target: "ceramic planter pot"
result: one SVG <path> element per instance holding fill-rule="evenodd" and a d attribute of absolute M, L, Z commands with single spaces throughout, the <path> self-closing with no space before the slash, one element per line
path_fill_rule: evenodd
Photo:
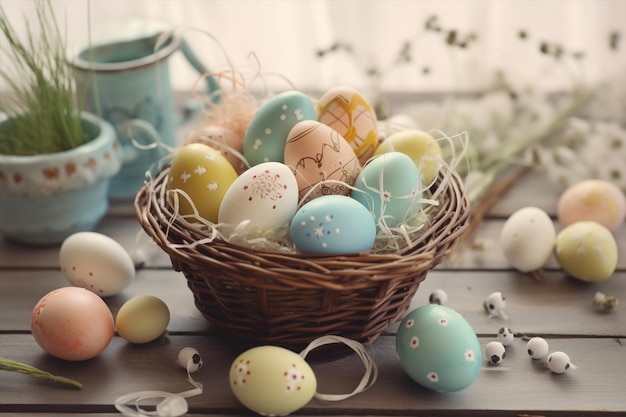
<path fill-rule="evenodd" d="M 82 112 L 81 116 L 84 130 L 92 139 L 87 143 L 77 148 L 64 152 L 26 156 L 0 155 L 0 233 L 12 240 L 32 244 L 54 244 L 62 242 L 67 236 L 80 231 L 93 230 L 108 210 L 108 189 L 110 178 L 119 172 L 121 164 L 121 154 L 114 129 L 110 123 L 90 113 Z M 8 121 L 0 119 L 0 126 Z"/>

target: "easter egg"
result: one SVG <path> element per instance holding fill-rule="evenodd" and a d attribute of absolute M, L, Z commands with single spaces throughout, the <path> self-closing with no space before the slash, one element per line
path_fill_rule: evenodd
<path fill-rule="evenodd" d="M 192 134 L 185 142 L 185 144 L 194 143 L 202 143 L 211 147 L 220 152 L 231 164 L 239 174 L 246 170 L 246 166 L 242 158 L 243 146 L 242 144 L 243 138 L 239 137 L 234 130 L 218 125 L 210 125 L 202 128 Z"/>
<path fill-rule="evenodd" d="M 298 185 L 295 177 L 290 169 L 284 164 L 277 162 L 266 162 L 252 167 L 240 175 L 233 183 L 224 196 L 219 212 L 219 223 L 224 225 L 221 231 L 228 236 L 232 229 L 243 221 L 249 221 L 251 227 L 276 228 L 288 225 L 296 211 L 298 203 Z"/>
<path fill-rule="evenodd" d="M 299 193 L 299 199 L 306 202 L 323 195 L 334 194 L 349 195 L 350 189 L 345 185 L 352 185 L 361 169 L 359 161 L 351 147 L 340 134 L 331 128 L 319 122 L 310 120 L 297 123 L 289 133 L 286 145 L 284 158 L 285 164 L 293 169 L 298 183 Z"/>
<path fill-rule="evenodd" d="M 422 196 L 422 183 L 418 168 L 408 156 L 399 152 L 390 152 L 378 156 L 370 160 L 364 167 L 354 183 L 356 190 L 351 191 L 351 196 L 365 206 L 372 214 L 378 226 L 384 224 L 388 227 L 394 227 L 404 222 L 418 212 L 420 208 L 419 200 Z"/>
<path fill-rule="evenodd" d="M 398 329 L 396 337 L 396 350 L 399 357 L 401 367 L 415 382 L 434 391 L 445 392 L 459 391 L 471 385 L 476 379 L 480 370 L 482 358 L 481 348 L 477 337 L 474 331 L 467 321 L 457 312 L 447 307 L 435 304 L 427 304 L 415 309 L 405 316 Z"/>
<path fill-rule="evenodd" d="M 296 411 L 305 406 L 313 397 L 317 388 L 317 381 L 312 369 L 298 354 L 282 347 L 272 346 L 259 346 L 248 350 L 237 357 L 232 364 L 229 374 L 230 386 L 237 399 L 247 408 L 259 414 L 266 416 L 283 416 Z"/>
<path fill-rule="evenodd" d="M 119 243 L 106 235 L 94 232 L 79 232 L 71 235 L 63 241 L 59 253 L 61 269 L 71 284 L 75 286 L 85 288 L 103 297 L 114 295 L 120 292 L 130 284 L 135 276 L 135 267 L 130 255 Z"/>
<path fill-rule="evenodd" d="M 272 97 L 259 108 L 248 125 L 243 142 L 243 153 L 251 166 L 266 162 L 283 162 L 286 141 L 290 130 L 299 122 L 305 120 L 316 120 L 315 106 L 309 97 L 303 93 L 296 91 L 286 91 Z"/>
<path fill-rule="evenodd" d="M 564 227 L 579 221 L 594 221 L 604 226 L 613 232 L 620 228 L 626 219 L 626 197 L 622 191 L 616 186 L 609 182 L 601 180 L 592 179 L 578 182 L 567 188 L 561 195 L 558 201 L 557 208 L 557 216 L 558 220 Z"/>
<path fill-rule="evenodd" d="M 327 91 L 320 99 L 318 103 L 318 121 L 330 127 L 336 131 L 351 145 L 361 164 L 365 163 L 374 153 L 378 145 L 377 118 L 373 106 L 356 90 L 347 86 L 338 86 Z"/>
<path fill-rule="evenodd" d="M 114 335 L 114 323 L 112 313 L 104 301 L 98 295 L 86 289 L 77 287 L 63 287 L 50 292 L 40 299 L 34 308 L 31 317 L 31 332 L 37 343 L 48 353 L 58 358 L 70 361 L 82 361 L 96 357 L 108 346 Z"/>
<path fill-rule="evenodd" d="M 363 252 L 369 250 L 373 246 L 376 236 L 376 227 L 372 217 L 365 207 L 355 200 L 347 196 L 339 195 L 327 195 L 315 199 L 303 205 L 295 214 L 290 225 L 290 236 L 296 247 L 300 252 L 310 254 L 343 254 Z"/>
<path fill-rule="evenodd" d="M 151 342 L 161 336 L 165 331 L 169 323 L 170 317 L 170 312 L 167 306 L 162 300 L 157 297 L 149 295 L 140 295 L 132 298 L 124 303 L 118 312 L 115 321 L 116 328 L 120 336 L 129 342 L 139 344 Z"/>
<path fill-rule="evenodd" d="M 556 232 L 552 220 L 546 212 L 536 207 L 529 206 L 518 210 L 508 217 L 500 233 L 500 244 L 507 260 L 511 266 L 522 272 L 529 272 L 541 269 L 552 255 L 556 237 Z"/>
<path fill-rule="evenodd" d="M 591 282 L 603 281 L 611 277 L 616 269 L 618 257 L 617 244 L 610 230 L 595 221 L 582 221 L 571 224 L 559 232 L 556 238 L 555 251 L 555 257 L 560 266 L 571 276 L 582 281 Z"/>
<path fill-rule="evenodd" d="M 225 157 L 218 151 L 211 147 L 200 143 L 193 143 L 184 146 L 176 153 L 170 167 L 167 182 L 167 194 L 169 203 L 183 216 L 189 221 L 196 221 L 198 216 L 215 224 L 218 219 L 219 207 L 226 192 L 238 176 L 235 170 Z"/>
<path fill-rule="evenodd" d="M 379 145 L 374 154 L 375 155 L 396 151 L 408 155 L 413 161 L 419 169 L 422 176 L 423 183 L 428 186 L 433 182 L 438 171 L 442 163 L 442 152 L 440 147 L 436 140 L 429 134 L 423 131 L 417 130 L 403 130 L 392 134 L 388 137 Z"/>

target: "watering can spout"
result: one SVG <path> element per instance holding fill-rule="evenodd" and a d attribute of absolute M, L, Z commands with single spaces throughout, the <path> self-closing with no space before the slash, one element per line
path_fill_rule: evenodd
<path fill-rule="evenodd" d="M 78 97 L 83 108 L 101 116 L 116 127 L 118 139 L 125 157 L 121 172 L 110 181 L 109 194 L 113 199 L 132 199 L 143 184 L 146 172 L 154 163 L 162 158 L 165 149 L 177 146 L 177 131 L 179 123 L 173 90 L 169 75 L 168 58 L 180 50 L 189 63 L 207 83 L 207 93 L 212 103 L 207 103 L 207 107 L 220 102 L 220 90 L 218 82 L 192 50 L 187 40 L 170 25 L 157 21 L 132 19 L 127 21 L 118 21 L 103 26 L 95 32 L 88 45 L 79 45 L 70 61 L 74 71 Z M 139 135 L 146 136 L 151 141 L 158 136 L 164 147 L 158 146 L 138 149 L 134 144 L 144 142 Z M 142 121 L 153 129 L 122 129 L 129 120 L 136 126 Z"/>
<path fill-rule="evenodd" d="M 212 102 L 216 104 L 220 102 L 219 86 L 214 76 L 208 73 L 209 71 L 196 55 L 186 39 L 182 38 L 181 41 L 180 49 L 183 54 L 192 67 L 200 74 L 202 74 L 207 84 L 207 92 Z"/>

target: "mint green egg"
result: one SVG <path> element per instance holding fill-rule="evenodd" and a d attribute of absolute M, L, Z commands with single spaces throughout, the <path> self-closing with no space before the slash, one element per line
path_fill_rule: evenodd
<path fill-rule="evenodd" d="M 284 150 L 288 135 L 292 128 L 299 122 L 305 120 L 316 120 L 317 115 L 313 102 L 306 94 L 296 91 L 287 91 L 276 95 L 269 99 L 258 109 L 247 127 L 242 147 L 244 155 L 251 166 L 257 165 L 264 162 L 284 162 Z"/>
<path fill-rule="evenodd" d="M 400 152 L 388 152 L 380 155 L 370 160 L 363 168 L 356 180 L 354 186 L 356 190 L 351 191 L 351 196 L 365 206 L 373 216 L 378 226 L 383 222 L 389 227 L 394 227 L 403 223 L 417 213 L 421 207 L 420 200 L 422 196 L 422 182 L 419 170 L 410 157 Z"/>
<path fill-rule="evenodd" d="M 481 348 L 477 337 L 473 329 L 465 319 L 457 312 L 447 307 L 434 304 L 429 304 L 417 308 L 409 313 L 402 321 L 396 335 L 396 349 L 402 369 L 417 383 L 431 390 L 442 392 L 450 392 L 462 390 L 472 384 L 478 376 L 482 360 Z"/>

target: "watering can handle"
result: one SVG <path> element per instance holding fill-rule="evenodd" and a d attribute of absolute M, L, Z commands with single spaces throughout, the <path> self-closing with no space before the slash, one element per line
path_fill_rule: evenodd
<path fill-rule="evenodd" d="M 207 83 L 207 88 L 213 102 L 217 104 L 220 100 L 220 95 L 218 94 L 219 86 L 214 76 L 208 74 L 208 69 L 204 65 L 198 58 L 191 48 L 189 44 L 185 38 L 181 39 L 180 49 L 183 54 L 187 60 L 195 70 L 201 74 L 204 74 L 205 79 Z"/>

